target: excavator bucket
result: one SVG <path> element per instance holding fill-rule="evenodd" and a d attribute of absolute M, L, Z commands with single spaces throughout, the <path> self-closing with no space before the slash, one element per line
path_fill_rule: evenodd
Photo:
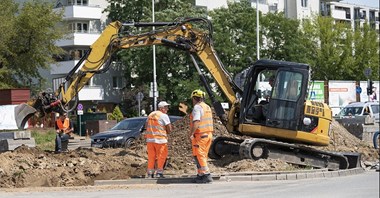
<path fill-rule="evenodd" d="M 37 110 L 34 108 L 24 103 L 15 107 L 14 111 L 15 115 L 16 122 L 18 129 L 24 129 L 24 127 L 29 118 L 34 115 L 34 114 Z"/>

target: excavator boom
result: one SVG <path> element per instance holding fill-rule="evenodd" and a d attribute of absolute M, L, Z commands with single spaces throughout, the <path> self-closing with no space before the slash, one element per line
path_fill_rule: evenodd
<path fill-rule="evenodd" d="M 16 121 L 18 128 L 23 128 L 27 120 L 32 116 L 36 114 L 43 116 L 47 113 L 52 112 L 71 111 L 76 107 L 78 99 L 78 93 L 81 89 L 95 74 L 102 73 L 108 70 L 113 56 L 118 50 L 155 45 L 163 45 L 185 51 L 189 53 L 191 57 L 197 56 L 204 64 L 232 105 L 237 103 L 236 93 L 241 91 L 239 87 L 235 85 L 232 79 L 217 56 L 212 44 L 211 33 L 212 27 L 208 20 L 201 18 L 190 18 L 177 22 L 169 22 L 123 23 L 116 21 L 107 26 L 101 35 L 91 46 L 89 51 L 67 75 L 65 80 L 55 92 L 46 97 L 46 94 L 41 95 L 25 104 L 21 104 L 15 109 Z M 124 26 L 145 27 L 162 27 L 151 31 L 138 34 L 122 32 Z M 204 26 L 208 27 L 207 31 L 194 29 L 193 27 L 200 23 Z M 221 114 L 225 114 L 220 105 L 218 109 Z M 213 96 L 211 89 L 208 89 L 208 95 Z M 75 99 L 71 108 L 69 107 L 70 102 Z M 226 115 L 219 115 L 224 117 L 226 120 Z M 208 86 L 206 82 L 203 83 Z"/>

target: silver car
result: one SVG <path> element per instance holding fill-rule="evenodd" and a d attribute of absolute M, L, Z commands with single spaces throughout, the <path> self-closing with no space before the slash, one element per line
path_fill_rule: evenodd
<path fill-rule="evenodd" d="M 375 119 L 375 122 L 379 122 L 379 111 L 380 107 L 379 106 L 379 102 L 353 102 L 344 107 L 336 116 L 336 118 L 348 118 L 352 117 L 369 115 Z"/>

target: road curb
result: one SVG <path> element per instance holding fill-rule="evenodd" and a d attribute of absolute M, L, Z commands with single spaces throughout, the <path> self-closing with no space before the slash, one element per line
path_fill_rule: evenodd
<path fill-rule="evenodd" d="M 340 177 L 359 174 L 364 173 L 366 169 L 360 168 L 356 168 L 352 169 L 333 171 L 329 171 L 325 169 L 317 170 L 300 171 L 294 172 L 290 171 L 274 172 L 254 172 L 232 173 L 226 173 L 218 175 L 213 175 L 214 182 L 222 182 L 245 181 L 264 181 L 287 180 L 297 180 L 306 179 L 323 178 Z M 177 184 L 192 183 L 192 179 L 196 176 L 188 175 L 184 175 L 182 176 L 169 176 L 166 178 L 153 178 L 149 179 L 143 178 L 135 178 L 124 180 L 94 180 L 94 186 L 115 185 L 121 185 L 144 184 Z"/>

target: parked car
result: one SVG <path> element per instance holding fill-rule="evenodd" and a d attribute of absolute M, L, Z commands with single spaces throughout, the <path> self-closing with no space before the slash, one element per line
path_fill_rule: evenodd
<path fill-rule="evenodd" d="M 141 133 L 145 130 L 145 124 L 148 117 L 136 117 L 132 118 L 128 118 L 123 120 L 119 122 L 113 127 L 110 130 L 96 134 L 91 137 L 91 147 L 105 148 L 110 147 L 114 148 L 121 147 L 129 147 L 136 139 L 140 137 Z M 180 116 L 169 116 L 171 123 L 173 123 L 178 120 L 183 118 Z"/>
<path fill-rule="evenodd" d="M 333 117 L 340 118 L 350 118 L 358 116 L 362 116 L 369 115 L 375 119 L 375 122 L 379 122 L 379 102 L 354 102 L 347 105 L 335 116 Z M 367 111 L 368 109 L 368 113 Z"/>

